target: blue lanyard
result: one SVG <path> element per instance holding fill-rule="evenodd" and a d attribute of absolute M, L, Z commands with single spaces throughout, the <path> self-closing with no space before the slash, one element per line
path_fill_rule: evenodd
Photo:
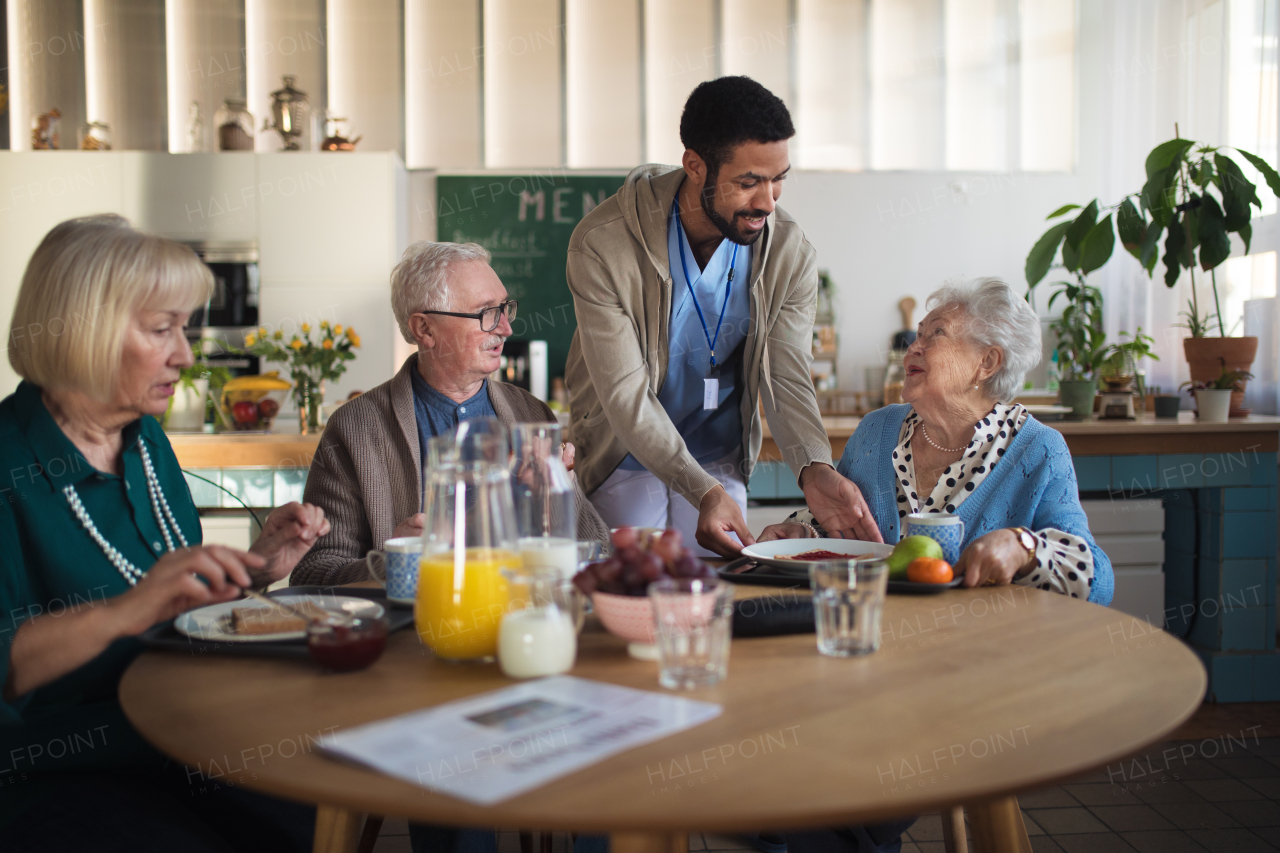
<path fill-rule="evenodd" d="M 736 265 L 736 256 L 739 246 L 735 242 L 731 258 L 731 265 L 727 275 L 726 293 L 716 328 L 714 338 L 710 332 L 704 316 L 692 287 L 684 252 L 685 238 L 678 213 L 676 219 L 678 234 L 678 248 L 686 285 L 689 291 L 691 299 L 704 330 L 704 334 L 711 349 L 710 365 L 716 367 L 715 347 L 727 307 L 731 291 Z"/>

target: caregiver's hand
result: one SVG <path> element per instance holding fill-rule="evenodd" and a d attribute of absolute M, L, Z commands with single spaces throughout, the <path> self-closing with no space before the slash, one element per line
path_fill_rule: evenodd
<path fill-rule="evenodd" d="M 801 471 L 800 482 L 807 505 L 819 526 L 834 538 L 844 538 L 883 543 L 883 538 L 865 500 L 857 486 L 828 465 L 814 462 Z"/>
<path fill-rule="evenodd" d="M 737 556 L 743 546 L 754 544 L 754 540 L 749 531 L 738 504 L 721 485 L 717 484 L 703 496 L 699 509 L 699 516 L 695 537 L 699 545 L 722 556 L 730 558 Z M 737 534 L 736 542 L 731 534 Z"/>
<path fill-rule="evenodd" d="M 776 540 L 813 538 L 813 532 L 805 525 L 795 522 L 782 522 L 764 527 L 756 542 L 764 542 Z"/>
<path fill-rule="evenodd" d="M 1008 585 L 1015 579 L 1029 572 L 1034 563 L 1020 542 L 1017 534 L 1011 529 L 1000 529 L 986 534 L 972 542 L 964 551 L 954 567 L 955 576 L 963 578 L 965 587 L 985 585 Z"/>

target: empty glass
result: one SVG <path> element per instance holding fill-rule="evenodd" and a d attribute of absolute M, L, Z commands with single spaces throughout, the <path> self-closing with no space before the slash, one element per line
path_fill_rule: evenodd
<path fill-rule="evenodd" d="M 526 570 L 547 569 L 556 571 L 567 580 L 577 571 L 578 549 L 576 538 L 576 501 L 573 483 L 561 459 L 562 427 L 556 422 L 517 423 L 512 432 L 511 477 L 521 556 Z"/>
<path fill-rule="evenodd" d="M 648 593 L 653 609 L 660 684 L 665 688 L 690 690 L 714 685 L 726 676 L 730 648 L 733 605 L 733 585 L 725 581 L 706 579 L 664 579 L 648 585 Z"/>
<path fill-rule="evenodd" d="M 879 649 L 881 617 L 888 578 L 887 562 L 882 559 L 868 560 L 845 560 L 815 563 L 809 568 L 815 612 L 817 644 L 820 654 L 838 657 L 862 656 Z"/>

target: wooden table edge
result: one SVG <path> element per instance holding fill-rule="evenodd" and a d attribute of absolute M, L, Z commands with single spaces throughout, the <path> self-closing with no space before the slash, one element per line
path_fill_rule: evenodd
<path fill-rule="evenodd" d="M 1195 688 L 1186 687 L 1185 707 L 1139 742 L 1070 767 L 1020 781 L 1007 787 L 987 788 L 971 797 L 960 791 L 945 797 L 919 799 L 905 812 L 889 808 L 824 810 L 790 815 L 782 819 L 769 821 L 769 829 L 799 829 L 869 823 L 961 805 L 984 814 L 1003 837 L 1026 832 L 1008 824 L 1015 816 L 1006 808 L 1009 798 L 1078 777 L 1140 753 L 1167 736 L 1190 717 L 1201 704 L 1207 685 L 1207 675 L 1190 648 L 1179 639 L 1180 650 L 1197 663 Z M 272 779 L 270 785 L 253 779 L 238 784 L 274 797 L 317 806 L 317 832 L 314 850 L 330 853 L 353 850 L 365 814 L 392 816 L 425 823 L 440 822 L 438 816 L 417 817 L 413 814 L 385 810 L 385 804 L 353 787 L 349 795 L 338 798 L 302 792 L 287 780 Z M 485 823 L 495 829 L 520 830 L 569 831 L 616 836 L 634 853 L 673 853 L 677 839 L 695 831 L 741 832 L 740 822 L 722 823 L 712 817 L 704 820 L 678 818 L 657 831 L 651 825 L 619 826 L 615 820 L 607 827 L 588 819 L 568 821 L 494 820 Z M 136 729 L 137 725 L 129 711 L 132 690 L 128 671 L 120 686 L 120 704 Z M 174 754 L 147 736 L 142 736 L 164 754 Z M 996 845 L 993 849 L 1014 851 L 1021 848 Z M 352 765 L 372 774 L 381 775 L 375 770 Z M 1015 820 L 1021 825 L 1020 813 Z"/>

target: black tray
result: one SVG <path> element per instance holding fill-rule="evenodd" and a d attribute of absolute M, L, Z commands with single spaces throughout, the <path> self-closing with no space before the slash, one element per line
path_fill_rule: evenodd
<path fill-rule="evenodd" d="M 193 639 L 175 630 L 171 620 L 151 627 L 139 637 L 148 648 L 198 655 L 217 654 L 294 658 L 305 659 L 310 657 L 305 639 L 278 641 L 227 643 Z M 384 589 L 337 586 L 299 586 L 283 588 L 267 593 L 268 597 L 287 595 L 337 595 L 369 599 L 382 605 L 386 611 L 389 633 L 411 626 L 414 620 L 412 607 L 388 602 Z"/>
<path fill-rule="evenodd" d="M 719 577 L 732 582 L 749 585 L 771 586 L 799 590 L 807 590 L 811 588 L 808 578 L 782 572 L 774 567 L 754 562 L 744 557 L 730 562 L 717 570 Z M 947 584 L 928 584 L 905 581 L 887 581 L 887 592 L 893 594 L 923 595 L 940 593 L 947 590 L 960 587 L 963 579 L 957 578 Z"/>

